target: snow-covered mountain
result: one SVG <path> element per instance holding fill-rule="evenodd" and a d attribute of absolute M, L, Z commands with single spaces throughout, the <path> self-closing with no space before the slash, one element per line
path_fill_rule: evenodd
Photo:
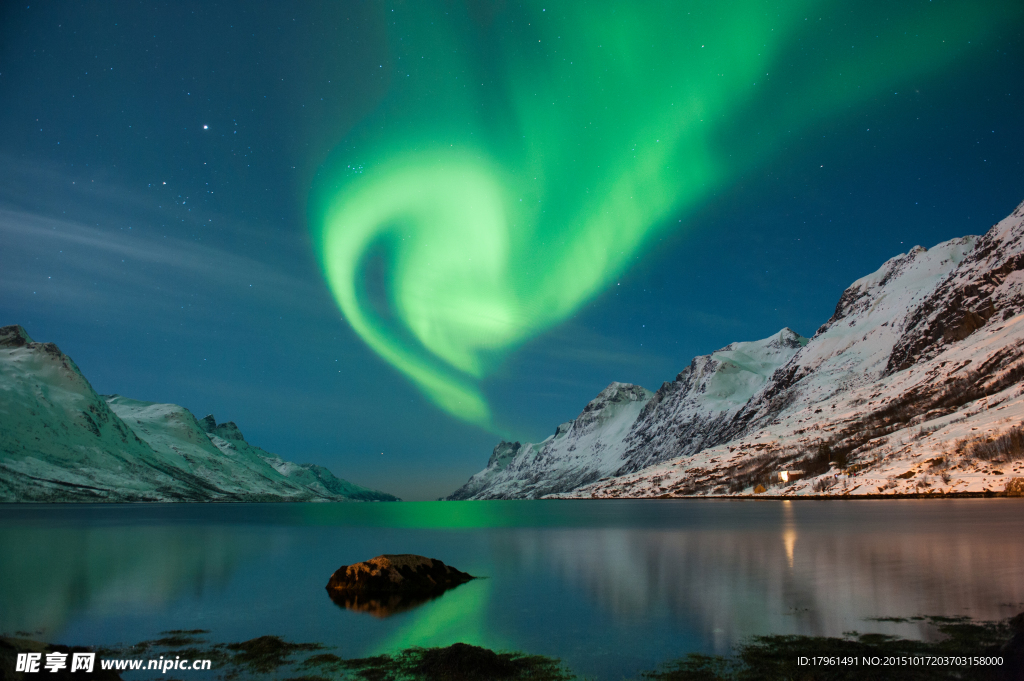
<path fill-rule="evenodd" d="M 1023 490 L 1024 460 L 1024 208 L 1023 204 L 982 237 L 962 237 L 926 249 L 918 247 L 885 263 L 879 270 L 856 281 L 844 292 L 832 317 L 808 340 L 786 329 L 766 341 L 735 344 L 692 362 L 689 368 L 646 400 L 631 424 L 616 423 L 614 434 L 595 431 L 567 457 L 556 436 L 537 445 L 499 444 L 487 467 L 451 498 L 531 498 L 546 493 L 575 497 L 592 497 L 769 494 L 873 494 Z M 568 470 L 589 472 L 574 479 Z"/>
<path fill-rule="evenodd" d="M 186 409 L 177 405 L 143 402 L 116 395 L 98 396 L 72 360 L 53 343 L 34 343 L 21 326 L 0 327 L 0 501 L 109 501 L 304 501 L 397 500 L 391 495 L 363 488 L 340 479 L 319 465 L 291 463 L 246 442 L 233 422 L 217 424 L 212 414 L 199 421 Z"/>
<path fill-rule="evenodd" d="M 653 396 L 647 389 L 630 384 L 612 383 L 587 405 L 577 419 L 559 425 L 554 434 L 539 444 L 501 441 L 494 449 L 486 468 L 472 478 L 449 498 L 454 499 L 537 498 L 545 494 L 573 489 L 610 474 L 621 466 L 625 440 L 632 426 Z"/>
<path fill-rule="evenodd" d="M 603 478 L 639 470 L 673 456 L 698 453 L 703 448 L 725 441 L 734 417 L 781 366 L 792 358 L 807 340 L 787 328 L 769 338 L 754 342 L 733 343 L 707 356 L 696 357 L 672 382 L 665 382 L 655 394 L 635 384 L 612 383 L 593 400 L 575 420 L 560 425 L 552 436 L 540 443 L 502 442 L 495 448 L 487 467 L 449 498 L 456 499 L 535 498 L 551 493 L 568 491 Z"/>

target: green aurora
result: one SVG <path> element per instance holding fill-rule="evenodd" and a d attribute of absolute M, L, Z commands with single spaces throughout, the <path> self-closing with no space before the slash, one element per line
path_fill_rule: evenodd
<path fill-rule="evenodd" d="M 851 3 L 739 2 L 525 3 L 518 7 L 440 2 L 397 3 L 386 7 L 390 53 L 388 94 L 375 113 L 334 151 L 312 194 L 313 237 L 328 283 L 345 319 L 372 349 L 410 379 L 436 406 L 465 421 L 500 432 L 480 384 L 510 350 L 569 317 L 635 263 L 655 235 L 685 225 L 685 216 L 711 193 L 781 155 L 786 140 L 808 128 L 867 107 L 909 83 L 938 78 L 954 61 L 965 59 L 1012 8 L 973 2 Z"/>

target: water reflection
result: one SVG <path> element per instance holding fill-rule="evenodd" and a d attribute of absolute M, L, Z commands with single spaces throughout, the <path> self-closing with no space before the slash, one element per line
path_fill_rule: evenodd
<path fill-rule="evenodd" d="M 1001 523 L 958 527 L 941 513 L 924 527 L 916 521 L 908 526 L 895 517 L 889 527 L 860 526 L 849 517 L 830 515 L 809 521 L 794 514 L 789 502 L 783 502 L 780 525 L 751 531 L 743 527 L 683 528 L 673 530 L 607 529 L 539 530 L 517 532 L 515 552 L 520 565 L 545 564 L 572 588 L 581 589 L 615 619 L 637 623 L 655 616 L 686 621 L 721 651 L 746 636 L 771 633 L 838 636 L 849 630 L 870 630 L 924 638 L 935 631 L 925 624 L 865 622 L 869 618 L 923 615 L 967 615 L 980 619 L 1002 619 L 1024 609 L 1024 541 L 1019 534 L 1008 535 Z"/>
<path fill-rule="evenodd" d="M 347 610 L 366 613 L 378 618 L 385 618 L 417 608 L 437 599 L 446 591 L 445 589 L 423 596 L 413 596 L 395 593 L 371 596 L 366 594 L 356 592 L 332 590 L 328 589 L 327 593 L 333 603 L 339 607 Z"/>
<path fill-rule="evenodd" d="M 788 565 L 791 570 L 794 566 L 794 550 L 797 534 L 793 514 L 792 501 L 788 500 L 782 501 L 783 515 L 783 528 L 782 537 L 787 559 Z"/>
<path fill-rule="evenodd" d="M 393 652 L 415 646 L 426 647 L 451 645 L 457 641 L 495 649 L 513 649 L 517 648 L 499 635 L 493 621 L 488 620 L 488 604 L 491 600 L 491 586 L 487 580 L 478 579 L 451 590 L 428 606 L 411 613 L 409 618 L 402 621 L 398 628 L 375 648 L 375 654 Z"/>
<path fill-rule="evenodd" d="M 206 590 L 224 588 L 242 556 L 252 552 L 254 542 L 224 527 L 138 526 L 102 527 L 23 527 L 0 527 L 0 631 L 42 631 L 48 633 L 60 630 L 74 613 L 87 611 L 94 616 L 115 616 L 158 609 L 184 594 L 201 598 Z"/>
<path fill-rule="evenodd" d="M 0 631 L 65 629 L 82 644 L 124 639 L 143 626 L 145 638 L 164 629 L 199 626 L 236 641 L 267 634 L 339 645 L 347 656 L 369 655 L 415 645 L 438 646 L 461 641 L 498 649 L 519 649 L 561 657 L 582 673 L 618 679 L 695 649 L 723 651 L 746 636 L 760 634 L 840 635 L 853 629 L 927 638 L 933 630 L 915 623 L 864 622 L 865 618 L 922 615 L 963 615 L 1000 620 L 1024 609 L 1024 500 L 893 502 L 695 502 L 480 502 L 448 502 L 437 507 L 412 504 L 203 506 L 187 507 L 0 511 Z M 486 579 L 472 581 L 426 603 L 367 601 L 333 604 L 323 597 L 323 582 L 336 568 L 380 553 L 432 554 Z"/>

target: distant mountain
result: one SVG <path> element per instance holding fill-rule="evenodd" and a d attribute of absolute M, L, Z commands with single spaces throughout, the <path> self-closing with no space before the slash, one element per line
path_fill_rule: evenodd
<path fill-rule="evenodd" d="M 453 494 L 450 499 L 538 498 L 549 493 L 570 490 L 593 481 L 621 466 L 621 454 L 629 429 L 652 397 L 652 393 L 641 387 L 622 383 L 612 383 L 586 406 L 582 414 L 574 420 L 560 425 L 552 436 L 540 443 L 501 442 L 495 448 L 485 469 L 471 478 L 468 483 Z"/>
<path fill-rule="evenodd" d="M 560 425 L 552 436 L 538 444 L 501 442 L 496 446 L 486 469 L 472 477 L 468 483 L 453 494 L 450 499 L 513 498 L 538 498 L 546 494 L 568 491 L 605 477 L 632 472 L 681 453 L 693 454 L 720 441 L 733 418 L 759 388 L 808 341 L 787 328 L 771 337 L 757 342 L 734 343 L 709 355 L 695 358 L 671 383 L 665 382 L 656 394 L 632 384 L 612 383 L 593 400 L 575 420 Z"/>
<path fill-rule="evenodd" d="M 787 329 L 764 341 L 735 344 L 692 361 L 689 367 L 653 394 L 637 386 L 611 384 L 576 421 L 561 425 L 555 435 L 539 444 L 499 443 L 486 467 L 449 498 L 535 498 L 548 494 L 575 497 L 620 497 L 769 494 L 901 494 L 939 492 L 994 492 L 1023 486 L 1024 457 L 1024 203 L 982 237 L 963 236 L 927 249 L 918 247 L 885 263 L 879 270 L 853 283 L 843 294 L 832 317 L 808 340 Z M 610 397 L 628 388 L 632 406 L 599 424 L 587 414 L 606 411 Z"/>
<path fill-rule="evenodd" d="M 234 422 L 217 424 L 212 414 L 199 421 L 183 406 L 137 401 L 117 395 L 98 396 L 72 360 L 53 343 L 35 343 L 21 326 L 0 327 L 0 501 L 62 502 L 211 501 L 394 501 L 398 498 L 341 480 L 319 465 L 291 463 L 246 442 Z"/>

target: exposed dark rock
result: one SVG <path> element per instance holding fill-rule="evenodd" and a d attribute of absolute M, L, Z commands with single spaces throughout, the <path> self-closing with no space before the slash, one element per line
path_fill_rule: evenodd
<path fill-rule="evenodd" d="M 277 636 L 262 636 L 245 642 L 229 644 L 224 647 L 234 652 L 232 662 L 238 666 L 247 668 L 251 671 L 264 674 L 272 672 L 290 662 L 289 657 L 295 653 L 303 651 L 314 651 L 324 648 L 318 643 L 290 643 Z"/>
<path fill-rule="evenodd" d="M 1017 230 L 999 230 L 997 226 L 978 239 L 975 246 L 958 266 L 920 305 L 909 320 L 904 332 L 895 345 L 886 368 L 886 375 L 905 369 L 921 360 L 932 357 L 945 346 L 963 340 L 982 327 L 999 312 L 1013 311 L 1024 305 L 1024 299 L 1018 281 L 1011 276 L 1024 269 L 1024 253 L 1018 252 L 1021 235 Z"/>
<path fill-rule="evenodd" d="M 524 667 L 522 662 L 507 655 L 500 655 L 491 650 L 463 643 L 456 643 L 448 647 L 425 650 L 413 666 L 413 671 L 419 678 L 430 679 L 458 679 L 488 681 L 499 679 L 513 679 L 519 676 Z"/>
<path fill-rule="evenodd" d="M 1018 477 L 1013 477 L 1005 484 L 1005 494 L 1008 496 L 1012 496 L 1017 497 L 1024 496 L 1024 478 Z"/>
<path fill-rule="evenodd" d="M 517 455 L 522 447 L 520 441 L 512 442 L 507 442 L 502 440 L 494 449 L 488 462 L 488 466 L 497 467 L 504 467 L 500 464 L 506 463 Z M 559 425 L 559 430 L 563 427 Z"/>
<path fill-rule="evenodd" d="M 23 327 L 19 325 L 0 326 L 0 347 L 17 348 L 33 342 Z"/>
<path fill-rule="evenodd" d="M 342 607 L 367 612 L 382 617 L 406 610 L 439 596 L 446 591 L 476 578 L 445 564 L 439 560 L 412 554 L 382 555 L 365 562 L 340 567 L 331 577 L 326 588 L 333 601 Z"/>
<path fill-rule="evenodd" d="M 358 677 L 364 679 L 415 679 L 423 681 L 569 681 L 577 677 L 561 665 L 557 659 L 536 655 L 529 655 L 518 652 L 498 652 L 460 642 L 444 648 L 411 648 L 392 655 L 382 655 L 363 659 L 343 660 L 340 666 L 357 671 Z"/>
<path fill-rule="evenodd" d="M 219 424 L 217 424 L 215 417 L 211 414 L 198 421 L 202 429 L 206 432 L 217 436 L 229 441 L 245 441 L 243 436 L 235 423 L 231 421 Z"/>

